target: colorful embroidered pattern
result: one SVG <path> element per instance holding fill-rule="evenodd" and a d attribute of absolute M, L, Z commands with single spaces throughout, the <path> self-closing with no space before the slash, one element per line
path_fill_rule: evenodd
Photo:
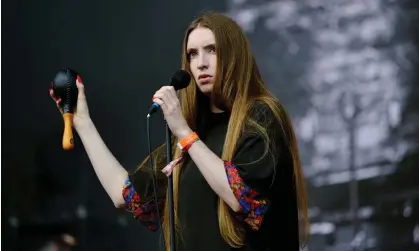
<path fill-rule="evenodd" d="M 269 200 L 257 198 L 260 194 L 254 190 L 246 185 L 243 180 L 240 176 L 235 166 L 229 161 L 225 161 L 224 164 L 226 169 L 227 177 L 233 192 L 238 200 L 241 206 L 241 210 L 237 214 L 237 218 L 245 222 L 254 230 L 258 230 L 262 222 L 263 218 L 269 207 Z"/>
<path fill-rule="evenodd" d="M 134 218 L 139 220 L 143 224 L 150 230 L 155 231 L 158 227 L 158 217 L 156 203 L 150 198 L 146 199 L 145 201 L 141 201 L 141 198 L 135 190 L 129 178 L 127 178 L 124 185 L 123 190 L 123 197 L 125 201 L 126 209 L 128 212 L 132 213 Z M 161 202 L 158 203 L 159 209 L 163 208 Z"/>

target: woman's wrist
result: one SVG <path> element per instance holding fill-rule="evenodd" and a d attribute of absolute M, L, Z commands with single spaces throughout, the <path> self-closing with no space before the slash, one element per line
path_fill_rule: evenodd
<path fill-rule="evenodd" d="M 94 124 L 90 117 L 88 118 L 83 120 L 76 123 L 74 123 L 74 127 L 79 135 L 80 135 L 89 131 L 95 128 Z"/>
<path fill-rule="evenodd" d="M 178 132 L 176 136 L 178 137 L 178 140 L 180 140 L 185 137 L 192 133 L 193 132 L 189 127 L 187 128 L 186 128 Z"/>

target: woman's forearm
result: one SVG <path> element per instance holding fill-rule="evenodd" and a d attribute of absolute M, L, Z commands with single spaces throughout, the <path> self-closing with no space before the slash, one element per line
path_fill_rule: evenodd
<path fill-rule="evenodd" d="M 240 205 L 233 192 L 228 181 L 224 165 L 224 161 L 215 154 L 201 141 L 196 141 L 190 148 L 188 152 L 190 156 L 197 166 L 207 182 L 217 195 L 228 205 L 229 205 L 232 210 L 236 212 L 240 210 Z"/>
<path fill-rule="evenodd" d="M 93 122 L 90 121 L 77 130 L 88 156 L 97 176 L 105 190 L 110 197 L 116 207 L 122 207 L 124 204 L 124 200 L 122 194 L 123 185 L 128 175 L 127 171 L 122 166 L 113 155 L 103 141 L 98 132 Z"/>

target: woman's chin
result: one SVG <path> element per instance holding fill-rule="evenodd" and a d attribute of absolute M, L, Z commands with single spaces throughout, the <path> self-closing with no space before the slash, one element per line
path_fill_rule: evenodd
<path fill-rule="evenodd" d="M 199 89 L 203 94 L 207 95 L 210 95 L 212 91 L 213 87 L 213 85 L 211 84 L 204 84 L 206 85 L 201 85 L 200 84 Z"/>

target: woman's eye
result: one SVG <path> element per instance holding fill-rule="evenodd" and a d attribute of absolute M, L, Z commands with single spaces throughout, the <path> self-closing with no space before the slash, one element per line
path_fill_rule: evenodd
<path fill-rule="evenodd" d="M 198 55 L 197 54 L 196 52 L 189 52 L 188 54 L 188 58 L 192 58 Z"/>

